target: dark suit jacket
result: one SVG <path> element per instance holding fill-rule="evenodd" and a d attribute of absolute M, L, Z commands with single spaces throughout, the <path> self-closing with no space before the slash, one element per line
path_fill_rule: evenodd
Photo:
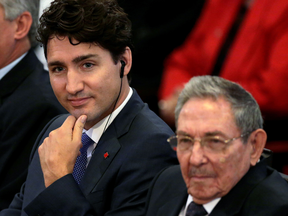
<path fill-rule="evenodd" d="M 255 166 L 251 168 L 248 172 L 236 185 L 228 194 L 221 198 L 220 202 L 215 207 L 209 215 L 210 216 L 270 216 L 284 216 L 288 215 L 288 182 L 282 178 L 277 171 L 266 166 L 265 161 L 262 161 Z M 178 216 L 182 208 L 186 203 L 188 195 L 186 186 L 182 177 L 179 165 L 167 169 L 160 173 L 153 181 L 147 197 L 146 210 L 145 216 Z"/>
<path fill-rule="evenodd" d="M 178 162 L 176 155 L 167 142 L 167 138 L 173 134 L 172 130 L 154 113 L 142 101 L 135 91 L 126 105 L 108 128 L 99 141 L 86 171 L 83 179 L 79 188 L 71 173 L 53 183 L 52 185 L 45 189 L 43 176 L 40 165 L 37 150 L 30 165 L 25 187 L 23 186 L 21 193 L 15 197 L 9 209 L 5 210 L 0 213 L 1 216 L 6 215 L 12 216 L 17 215 L 52 215 L 67 216 L 75 215 L 79 216 L 84 215 L 103 215 L 132 216 L 143 215 L 144 211 L 146 197 L 150 183 L 155 175 L 162 169 Z M 49 132 L 60 126 L 68 116 L 64 115 L 50 122 L 42 132 L 36 142 L 36 146 L 42 143 L 43 139 L 48 136 Z M 106 159 L 104 156 L 106 151 L 109 155 Z"/>
<path fill-rule="evenodd" d="M 0 80 L 0 210 L 8 207 L 14 196 L 20 189 L 26 178 L 30 153 L 37 137 L 46 124 L 54 117 L 59 114 L 66 112 L 58 102 L 54 94 L 50 85 L 48 72 L 44 70 L 42 65 L 31 49 L 26 56 Z"/>

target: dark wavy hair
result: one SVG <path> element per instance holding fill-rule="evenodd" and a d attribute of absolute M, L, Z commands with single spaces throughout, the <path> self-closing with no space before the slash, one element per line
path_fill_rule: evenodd
<path fill-rule="evenodd" d="M 56 0 L 51 3 L 50 7 L 45 10 L 40 18 L 40 23 L 37 32 L 38 32 L 37 39 L 43 45 L 46 58 L 47 56 L 47 44 L 50 39 L 54 37 L 68 37 L 71 44 L 76 45 L 82 42 L 89 43 L 94 43 L 109 51 L 115 63 L 118 61 L 120 56 L 124 53 L 127 46 L 132 49 L 131 21 L 129 20 L 127 15 L 115 0 Z M 78 41 L 76 44 L 71 41 Z"/>

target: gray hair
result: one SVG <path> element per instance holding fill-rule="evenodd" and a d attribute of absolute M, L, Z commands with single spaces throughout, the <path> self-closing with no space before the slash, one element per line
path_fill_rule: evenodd
<path fill-rule="evenodd" d="M 175 111 L 175 118 L 176 126 L 177 128 L 179 114 L 182 108 L 187 101 L 192 98 L 210 98 L 216 100 L 221 97 L 231 104 L 231 108 L 235 119 L 235 123 L 242 133 L 243 134 L 250 133 L 255 130 L 263 127 L 263 120 L 259 106 L 253 96 L 238 84 L 224 79 L 220 77 L 216 76 L 210 76 L 198 76 L 191 78 L 189 82 L 185 86 L 183 90 L 179 96 L 177 104 Z M 243 142 L 246 143 L 248 138 L 248 136 L 243 137 Z"/>
<path fill-rule="evenodd" d="M 38 23 L 39 9 L 39 0 L 0 0 L 0 4 L 3 6 L 5 13 L 5 19 L 8 20 L 12 21 L 14 20 L 24 12 L 26 11 L 30 12 L 33 20 L 32 25 L 29 31 L 28 36 L 32 47 L 36 46 L 38 43 L 35 37 Z"/>

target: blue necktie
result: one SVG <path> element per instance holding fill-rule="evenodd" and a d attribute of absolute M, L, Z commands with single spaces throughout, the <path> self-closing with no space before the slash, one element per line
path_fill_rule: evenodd
<path fill-rule="evenodd" d="M 83 147 L 80 149 L 81 155 L 77 157 L 73 172 L 72 174 L 77 183 L 80 184 L 81 181 L 84 175 L 86 169 L 87 161 L 87 151 L 88 147 L 94 143 L 94 141 L 85 133 L 83 133 L 82 136 L 82 141 Z"/>
<path fill-rule="evenodd" d="M 186 216 L 203 216 L 207 215 L 207 213 L 203 206 L 203 205 L 196 204 L 196 203 L 192 201 L 188 206 L 186 214 Z"/>

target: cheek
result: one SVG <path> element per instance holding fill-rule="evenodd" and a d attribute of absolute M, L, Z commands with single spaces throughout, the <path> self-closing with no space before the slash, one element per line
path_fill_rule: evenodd
<path fill-rule="evenodd" d="M 65 90 L 65 84 L 66 86 L 65 82 L 66 83 L 64 79 L 63 78 L 55 77 L 51 77 L 50 75 L 50 82 L 55 95 L 56 95 L 57 99 L 58 97 L 61 93 L 61 92 Z"/>
<path fill-rule="evenodd" d="M 219 161 L 218 161 L 215 169 L 217 170 L 219 180 L 218 183 L 222 189 L 224 191 L 228 191 L 237 184 L 237 183 L 245 174 L 247 172 L 249 168 L 249 164 L 248 159 L 247 159 L 243 156 L 241 151 L 238 151 L 237 154 L 230 154 L 229 156 L 225 156 L 219 157 Z"/>
<path fill-rule="evenodd" d="M 189 181 L 188 173 L 189 171 L 189 156 L 185 154 L 179 153 L 177 150 L 177 155 L 181 170 L 182 174 L 183 177 L 185 182 L 186 182 L 186 185 Z"/>

